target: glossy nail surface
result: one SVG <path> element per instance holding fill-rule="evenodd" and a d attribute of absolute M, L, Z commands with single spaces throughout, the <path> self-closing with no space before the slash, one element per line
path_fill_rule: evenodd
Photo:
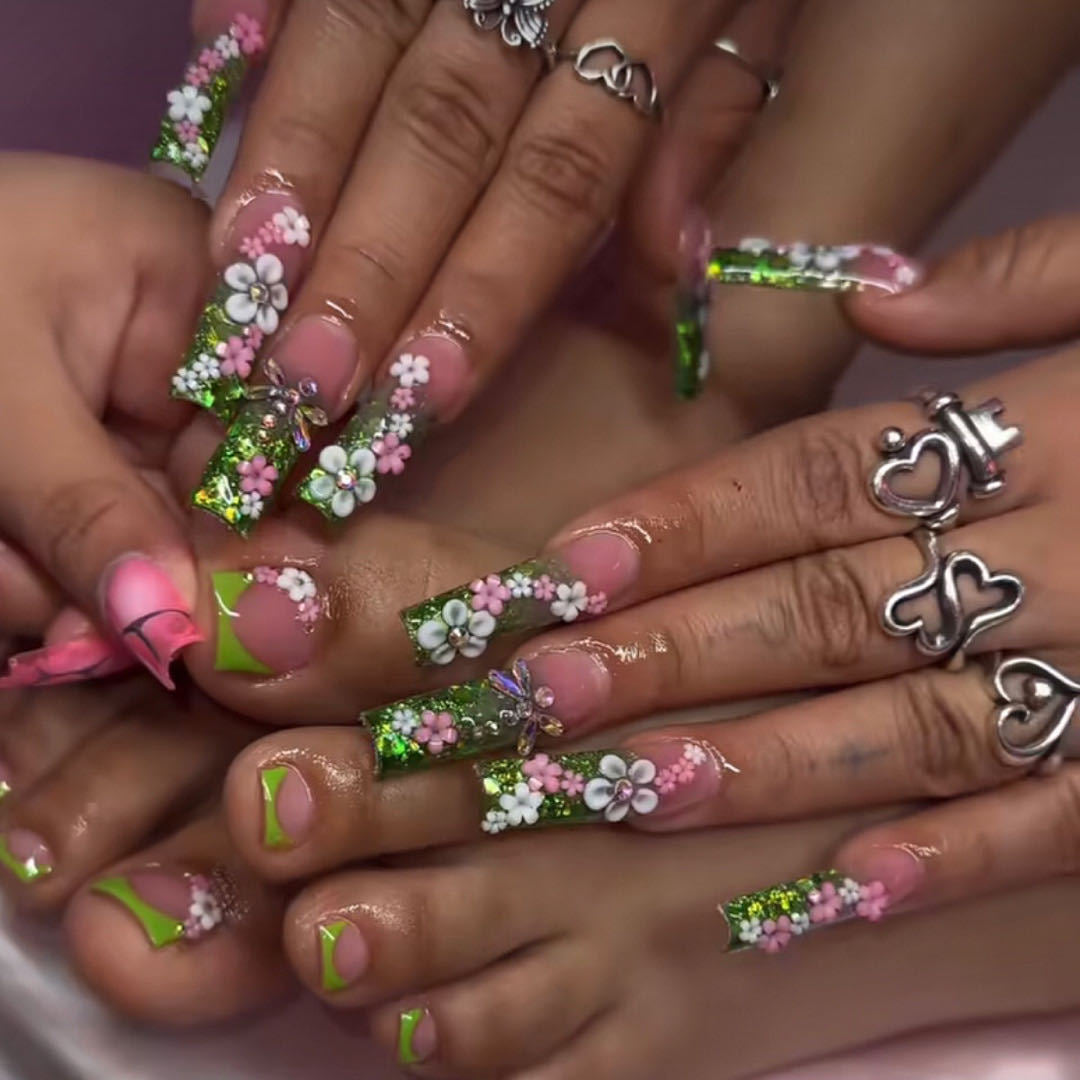
<path fill-rule="evenodd" d="M 219 140 L 230 105 L 247 76 L 251 62 L 265 50 L 265 4 L 251 4 L 254 13 L 238 11 L 219 33 L 196 48 L 179 85 L 168 91 L 158 139 L 151 151 L 152 161 L 171 165 L 187 174 L 196 183 L 201 181 Z"/>
<path fill-rule="evenodd" d="M 56 864 L 52 853 L 42 838 L 32 831 L 21 828 L 14 828 L 0 835 L 0 866 L 4 867 L 23 884 L 31 884 L 51 874 Z"/>
<path fill-rule="evenodd" d="M 337 919 L 319 925 L 318 930 L 322 990 L 329 992 L 337 992 L 347 988 L 363 975 L 370 960 L 370 951 L 361 933 L 353 923 L 346 919 Z"/>
<path fill-rule="evenodd" d="M 701 210 L 695 210 L 687 218 L 680 235 L 678 272 L 675 295 L 675 383 L 677 396 L 690 400 L 700 393 L 708 376 L 711 365 L 706 340 L 709 293 L 707 265 L 712 245 L 708 222 Z"/>
<path fill-rule="evenodd" d="M 281 850 L 288 849 L 305 839 L 310 831 L 314 818 L 314 803 L 309 789 L 301 773 L 289 765 L 267 766 L 259 771 L 259 785 L 263 803 L 263 845 L 268 848 Z"/>
<path fill-rule="evenodd" d="M 420 1064 L 430 1059 L 434 1053 L 437 1045 L 437 1034 L 433 1017 L 427 1009 L 416 1008 L 401 1012 L 399 1020 L 398 1062 L 405 1065 Z"/>
<path fill-rule="evenodd" d="M 335 443 L 322 450 L 317 467 L 309 473 L 298 490 L 301 497 L 333 522 L 347 519 L 362 506 L 374 499 L 380 486 L 404 472 L 433 415 L 441 416 L 454 407 L 469 372 L 463 345 L 449 334 L 426 334 L 414 340 L 392 360 L 386 376 L 358 407 Z"/>
<path fill-rule="evenodd" d="M 24 687 L 44 687 L 96 679 L 135 667 L 136 661 L 131 652 L 120 643 L 94 635 L 88 635 L 9 657 L 7 673 L 0 680 L 0 689 Z"/>
<path fill-rule="evenodd" d="M 874 921 L 880 918 L 889 903 L 887 891 L 881 882 L 862 883 L 835 870 L 829 870 L 738 897 L 718 907 L 726 920 L 729 933 L 729 948 L 734 951 L 756 948 L 768 953 L 777 953 L 807 931 L 858 917 Z"/>
<path fill-rule="evenodd" d="M 91 887 L 93 892 L 109 897 L 126 908 L 138 923 L 152 946 L 157 950 L 182 941 L 193 942 L 201 940 L 222 925 L 225 919 L 225 911 L 220 888 L 211 875 L 190 874 L 175 870 L 152 867 L 123 876 L 108 877 L 95 882 Z"/>
<path fill-rule="evenodd" d="M 325 608 L 312 574 L 300 568 L 259 566 L 249 571 L 223 571 L 212 574 L 217 617 L 216 670 L 266 675 L 282 674 L 307 666 L 314 652 L 316 628 Z"/>
<path fill-rule="evenodd" d="M 182 648 L 204 639 L 193 622 L 189 607 L 164 570 L 151 559 L 140 555 L 129 555 L 114 563 L 105 573 L 102 583 L 102 607 L 106 622 L 130 653 L 140 662 L 168 689 L 175 689 L 168 669 Z"/>

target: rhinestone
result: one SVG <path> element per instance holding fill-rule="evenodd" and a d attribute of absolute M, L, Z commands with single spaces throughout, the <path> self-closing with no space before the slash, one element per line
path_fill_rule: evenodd
<path fill-rule="evenodd" d="M 627 778 L 622 778 L 616 782 L 614 786 L 613 801 L 620 803 L 624 803 L 628 801 L 633 797 L 634 791 L 634 784 Z"/>
<path fill-rule="evenodd" d="M 336 486 L 343 491 L 347 491 L 352 490 L 355 486 L 356 478 L 352 473 L 343 470 L 337 474 L 336 481 Z"/>
<path fill-rule="evenodd" d="M 534 693 L 533 698 L 536 705 L 542 709 L 550 708 L 555 703 L 555 695 L 551 688 L 546 686 L 539 686 Z"/>
<path fill-rule="evenodd" d="M 257 304 L 265 304 L 269 299 L 269 290 L 266 285 L 259 283 L 255 283 L 250 288 L 250 298 Z"/>
<path fill-rule="evenodd" d="M 467 642 L 469 635 L 467 630 L 463 627 L 455 627 L 449 630 L 447 641 L 453 648 L 458 649 Z"/>
<path fill-rule="evenodd" d="M 1024 695 L 1026 703 L 1033 708 L 1037 708 L 1047 703 L 1052 699 L 1054 692 L 1053 687 L 1048 680 L 1036 677 L 1030 677 L 1025 681 L 1024 690 Z"/>

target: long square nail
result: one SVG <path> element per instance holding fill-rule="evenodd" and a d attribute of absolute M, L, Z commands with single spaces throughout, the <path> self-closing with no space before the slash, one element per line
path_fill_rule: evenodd
<path fill-rule="evenodd" d="M 238 12 L 222 31 L 197 47 L 185 69 L 181 84 L 168 91 L 158 139 L 151 151 L 152 161 L 170 165 L 182 171 L 196 184 L 201 182 L 218 142 L 231 104 L 247 76 L 251 63 L 265 48 L 264 28 L 262 20 L 249 13 Z"/>
<path fill-rule="evenodd" d="M 696 210 L 689 215 L 680 234 L 679 265 L 675 296 L 675 356 L 676 394 L 689 401 L 699 395 L 708 376 L 711 364 L 706 342 L 709 295 L 709 284 L 706 270 L 711 248 L 711 235 L 707 219 L 701 211 Z"/>
<path fill-rule="evenodd" d="M 247 571 L 222 571 L 212 574 L 212 580 L 217 613 L 216 670 L 262 675 L 282 674 L 302 668 L 309 663 L 315 648 L 315 634 L 324 610 L 324 601 L 311 574 L 302 568 L 259 566 Z"/>
<path fill-rule="evenodd" d="M 290 289 L 300 274 L 311 239 L 310 224 L 292 195 L 264 192 L 239 211 L 230 230 L 231 259 L 224 268 L 198 322 L 195 334 L 172 381 L 171 396 L 204 407 L 228 422 L 245 400 L 245 387 L 256 365 L 256 358 L 266 338 L 275 333 L 290 303 Z"/>

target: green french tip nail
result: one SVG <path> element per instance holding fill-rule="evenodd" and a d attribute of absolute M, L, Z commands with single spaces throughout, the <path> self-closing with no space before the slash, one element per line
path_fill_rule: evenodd
<path fill-rule="evenodd" d="M 217 572 L 212 575 L 212 579 L 217 615 L 217 633 L 215 667 L 217 671 L 238 672 L 266 675 L 272 674 L 271 669 L 251 655 L 238 638 L 234 629 L 234 622 L 237 617 L 236 605 L 242 595 L 250 588 L 254 581 L 253 574 L 245 572 Z"/>
<path fill-rule="evenodd" d="M 416 1031 L 428 1011 L 423 1007 L 401 1012 L 399 1024 L 398 1055 L 399 1063 L 408 1065 L 418 1063 L 422 1060 L 413 1047 Z"/>
<path fill-rule="evenodd" d="M 286 765 L 259 770 L 260 783 L 263 800 L 264 818 L 263 843 L 269 849 L 284 849 L 292 846 L 292 840 L 282 826 L 278 816 L 276 803 L 279 791 L 288 773 Z"/>
<path fill-rule="evenodd" d="M 160 911 L 142 900 L 125 877 L 118 876 L 100 880 L 92 885 L 92 891 L 113 898 L 125 907 L 141 925 L 149 941 L 156 950 L 175 943 L 184 938 L 184 923 Z"/>
<path fill-rule="evenodd" d="M 336 992 L 347 988 L 349 984 L 340 974 L 337 970 L 334 957 L 338 941 L 348 925 L 347 920 L 340 920 L 333 923 L 320 925 L 318 929 L 320 942 L 321 956 L 322 988 L 329 992 Z"/>
<path fill-rule="evenodd" d="M 48 876 L 53 872 L 53 865 L 37 862 L 33 857 L 26 859 L 20 859 L 13 855 L 9 847 L 7 838 L 0 836 L 0 864 L 6 868 L 23 884 L 30 884 Z"/>

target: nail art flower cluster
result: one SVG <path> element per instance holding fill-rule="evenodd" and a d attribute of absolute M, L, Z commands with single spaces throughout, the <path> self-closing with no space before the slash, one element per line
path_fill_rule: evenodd
<path fill-rule="evenodd" d="M 602 592 L 591 592 L 585 582 L 570 575 L 554 562 L 534 560 L 475 579 L 465 586 L 449 591 L 402 612 L 401 616 L 421 664 L 447 665 L 460 656 L 473 659 L 484 652 L 490 638 L 496 635 L 538 628 L 558 622 L 571 623 L 583 617 L 600 615 L 607 608 L 607 596 Z"/>
<path fill-rule="evenodd" d="M 373 500 L 384 477 L 401 475 L 413 453 L 411 442 L 421 423 L 420 416 L 424 389 L 430 380 L 430 362 L 426 356 L 406 353 L 397 358 L 390 368 L 390 383 L 382 387 L 357 413 L 344 430 L 340 442 L 329 446 L 320 453 L 318 465 L 301 486 L 300 496 L 332 520 L 342 520 L 351 516 L 360 506 Z"/>
<path fill-rule="evenodd" d="M 670 794 L 680 786 L 692 783 L 698 774 L 699 769 L 707 760 L 707 752 L 700 746 L 694 743 L 685 743 L 681 758 L 671 765 L 660 770 L 656 777 L 655 784 L 658 792 L 663 795 Z"/>
<path fill-rule="evenodd" d="M 318 588 L 311 574 L 304 570 L 294 567 L 276 568 L 268 566 L 258 566 L 250 573 L 250 580 L 254 583 L 272 586 L 280 590 L 297 606 L 297 620 L 309 631 L 313 629 L 322 612 L 322 603 L 318 594 Z"/>
<path fill-rule="evenodd" d="M 192 875 L 187 879 L 190 896 L 188 913 L 184 923 L 184 937 L 190 941 L 196 941 L 206 936 L 224 922 L 224 909 L 209 878 L 203 875 Z"/>
<path fill-rule="evenodd" d="M 201 179 L 220 136 L 228 104 L 242 82 L 251 60 L 266 48 L 261 22 L 247 14 L 241 13 L 236 15 L 228 30 L 203 47 L 185 69 L 183 81 L 166 94 L 166 108 L 158 141 L 151 154 L 155 160 L 169 162 L 183 169 L 196 181 Z"/>
<path fill-rule="evenodd" d="M 888 891 L 880 881 L 862 884 L 835 871 L 829 871 L 738 898 L 720 907 L 727 919 L 732 939 L 731 948 L 757 948 L 768 953 L 779 952 L 808 930 L 855 917 L 876 921 L 882 917 L 889 905 Z"/>
<path fill-rule="evenodd" d="M 484 786 L 485 800 L 482 830 L 491 835 L 513 828 L 529 827 L 547 823 L 621 822 L 630 814 L 645 815 L 653 812 L 659 804 L 662 795 L 657 786 L 658 770 L 652 760 L 614 752 L 584 752 L 551 756 L 541 753 L 524 760 L 502 759 L 488 762 L 476 767 Z"/>

